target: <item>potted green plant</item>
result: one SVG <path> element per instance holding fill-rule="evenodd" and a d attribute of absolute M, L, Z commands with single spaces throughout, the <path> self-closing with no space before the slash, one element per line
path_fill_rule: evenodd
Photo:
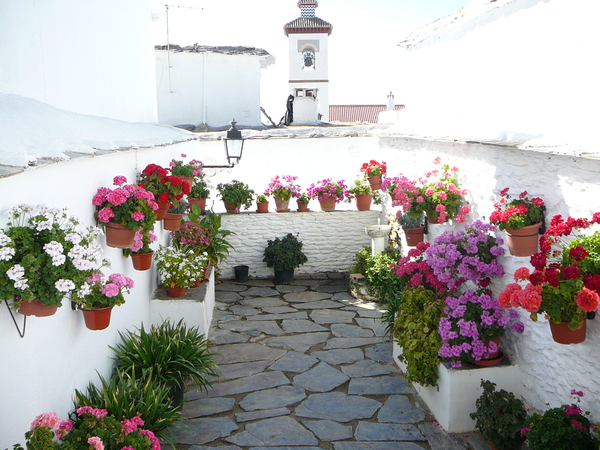
<path fill-rule="evenodd" d="M 190 192 L 187 197 L 187 200 L 190 206 L 194 204 L 198 205 L 202 213 L 204 213 L 206 206 L 206 201 L 210 194 L 209 184 L 204 180 L 203 176 L 197 176 L 195 182 L 192 186 Z"/>
<path fill-rule="evenodd" d="M 475 427 L 481 434 L 497 450 L 519 450 L 525 439 L 521 432 L 526 423 L 528 414 L 522 401 L 516 398 L 514 394 L 503 389 L 496 391 L 496 383 L 481 379 L 481 386 L 483 390 L 481 395 L 476 401 L 476 411 L 470 414 L 471 419 L 476 421 Z"/>
<path fill-rule="evenodd" d="M 308 212 L 310 211 L 308 207 L 311 197 L 305 192 L 303 192 L 298 196 L 297 201 L 298 208 L 297 211 L 300 212 Z"/>
<path fill-rule="evenodd" d="M 527 191 L 521 192 L 518 198 L 512 198 L 509 193 L 509 188 L 505 188 L 500 192 L 501 200 L 494 205 L 495 209 L 490 216 L 490 223 L 494 224 L 501 230 L 505 230 L 509 252 L 514 256 L 529 256 L 536 252 L 538 247 L 538 234 L 541 228 L 545 209 L 544 201 L 538 197 L 530 199 L 527 195 Z"/>
<path fill-rule="evenodd" d="M 401 214 L 400 211 L 398 218 L 398 223 L 404 232 L 408 246 L 413 247 L 424 240 L 424 235 L 427 231 L 426 226 L 426 217 L 422 213 L 419 217 L 414 217 L 408 214 Z"/>
<path fill-rule="evenodd" d="M 177 391 L 174 404 L 182 403 L 183 397 L 183 388 L 188 381 L 202 389 L 206 389 L 211 386 L 211 377 L 218 377 L 217 367 L 213 360 L 214 355 L 208 351 L 208 342 L 205 336 L 199 332 L 197 327 L 187 327 L 182 319 L 176 325 L 168 319 L 159 325 L 152 325 L 149 331 L 144 330 L 143 324 L 137 332 L 128 331 L 124 333 L 118 332 L 122 341 L 112 348 L 115 352 L 114 360 L 116 370 L 126 373 L 137 379 L 143 379 L 145 370 L 151 370 L 151 376 L 172 387 Z"/>
<path fill-rule="evenodd" d="M 183 216 L 189 206 L 185 200 L 181 200 L 177 205 L 171 204 L 165 217 L 163 221 L 163 229 L 171 231 L 176 231 L 180 227 Z"/>
<path fill-rule="evenodd" d="M 266 195 L 267 194 L 259 194 L 256 199 L 257 205 L 257 213 L 268 213 L 268 204 L 269 206 L 268 199 Z"/>
<path fill-rule="evenodd" d="M 128 248 L 133 245 L 135 231 L 140 230 L 145 233 L 152 229 L 157 217 L 156 212 L 159 208 L 153 193 L 138 185 L 127 184 L 127 178 L 123 176 L 116 176 L 113 180 L 114 189 L 103 187 L 99 188 L 91 201 L 96 207 L 95 217 L 100 225 L 106 227 L 106 242 L 108 246 L 118 248 Z"/>
<path fill-rule="evenodd" d="M 530 450 L 564 449 L 593 450 L 599 449 L 600 440 L 595 436 L 596 425 L 588 419 L 589 412 L 584 412 L 579 406 L 580 398 L 584 395 L 582 391 L 571 390 L 571 395 L 576 396 L 576 404 L 565 405 L 547 410 L 543 414 L 535 413 L 530 416 L 522 430 L 527 439 Z"/>
<path fill-rule="evenodd" d="M 101 271 L 95 271 L 75 293 L 72 297 L 72 299 L 83 313 L 85 323 L 88 329 L 93 330 L 102 330 L 109 327 L 112 307 L 121 305 L 125 303 L 124 294 L 125 292 L 129 293 L 134 286 L 133 280 L 119 273 L 113 273 L 107 277 Z"/>
<path fill-rule="evenodd" d="M 155 257 L 160 280 L 167 287 L 167 294 L 172 297 L 180 297 L 185 295 L 187 289 L 195 285 L 196 281 L 202 278 L 204 269 L 208 264 L 208 257 L 206 253 L 198 254 L 188 246 L 175 246 L 166 247 L 160 246 L 156 253 Z"/>
<path fill-rule="evenodd" d="M 54 209 L 43 206 L 19 205 L 7 210 L 8 220 L 6 230 L 0 229 L 0 300 L 10 300 L 15 298 L 14 306 L 24 315 L 47 316 L 54 314 L 65 296 L 80 288 L 91 274 L 91 269 L 109 264 L 100 258 L 100 246 L 97 241 L 100 231 L 97 227 L 80 228 L 78 219 L 68 215 L 66 209 Z"/>
<path fill-rule="evenodd" d="M 366 211 L 370 210 L 371 203 L 374 195 L 370 185 L 366 183 L 365 178 L 361 179 L 356 179 L 353 186 L 348 190 L 349 194 L 349 199 L 355 199 L 356 203 L 356 206 L 359 211 Z"/>
<path fill-rule="evenodd" d="M 227 212 L 239 213 L 241 207 L 243 206 L 246 210 L 250 208 L 255 193 L 253 189 L 250 189 L 248 185 L 238 180 L 233 180 L 228 183 L 221 183 L 217 185 L 218 194 L 224 202 Z"/>
<path fill-rule="evenodd" d="M 293 281 L 294 269 L 305 263 L 308 259 L 302 250 L 303 244 L 297 237 L 289 232 L 283 239 L 277 238 L 267 241 L 267 246 L 264 251 L 264 256 L 263 261 L 267 263 L 267 267 L 274 267 L 275 284 L 289 284 Z"/>

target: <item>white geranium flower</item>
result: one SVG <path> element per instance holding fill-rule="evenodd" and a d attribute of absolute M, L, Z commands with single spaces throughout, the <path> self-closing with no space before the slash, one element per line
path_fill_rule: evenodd
<path fill-rule="evenodd" d="M 29 288 L 29 286 L 27 283 L 28 280 L 26 279 L 19 279 L 14 282 L 14 287 L 17 289 L 24 290 Z"/>
<path fill-rule="evenodd" d="M 66 293 L 74 289 L 75 289 L 75 285 L 72 280 L 60 279 L 55 282 L 55 287 L 59 292 L 63 292 Z"/>
<path fill-rule="evenodd" d="M 73 264 L 77 270 L 83 271 L 88 270 L 93 268 L 93 263 L 90 261 L 86 259 L 80 258 L 76 258 L 73 260 Z"/>
<path fill-rule="evenodd" d="M 61 257 L 64 250 L 64 249 L 62 244 L 56 241 L 52 241 L 44 245 L 44 251 L 49 255 L 54 258 L 56 256 L 61 255 Z"/>
<path fill-rule="evenodd" d="M 52 265 L 55 266 L 59 266 L 64 264 L 66 260 L 66 256 L 61 254 L 60 255 L 56 255 L 52 257 Z"/>
<path fill-rule="evenodd" d="M 80 243 L 82 239 L 81 235 L 79 233 L 74 232 L 66 234 L 65 239 L 67 241 L 71 242 L 76 245 Z"/>
<path fill-rule="evenodd" d="M 0 261 L 7 261 L 11 260 L 15 253 L 15 249 L 8 247 L 2 247 L 4 248 L 0 248 Z"/>
<path fill-rule="evenodd" d="M 48 220 L 44 221 L 41 221 L 37 223 L 36 227 L 37 231 L 39 231 L 48 230 L 52 228 L 52 222 Z"/>
<path fill-rule="evenodd" d="M 0 246 L 5 246 L 11 243 L 12 241 L 12 239 L 5 234 L 4 230 L 0 229 Z"/>
<path fill-rule="evenodd" d="M 15 265 L 8 269 L 6 273 L 7 273 L 8 278 L 14 281 L 20 280 L 23 276 L 24 276 L 25 272 L 24 268 L 19 264 L 15 264 Z"/>
<path fill-rule="evenodd" d="M 85 256 L 86 252 L 85 248 L 79 245 L 74 245 L 74 247 L 69 251 L 68 256 L 72 259 L 80 258 L 84 256 Z"/>

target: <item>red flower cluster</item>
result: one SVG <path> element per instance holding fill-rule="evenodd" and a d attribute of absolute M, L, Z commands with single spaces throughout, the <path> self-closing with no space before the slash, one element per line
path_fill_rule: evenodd
<path fill-rule="evenodd" d="M 365 172 L 367 177 L 379 175 L 385 175 L 387 170 L 386 162 L 384 161 L 380 163 L 374 160 L 370 160 L 368 163 L 364 163 L 361 167 L 361 172 Z"/>
<path fill-rule="evenodd" d="M 421 242 L 414 248 L 408 251 L 408 256 L 400 259 L 393 267 L 395 274 L 404 280 L 405 286 L 409 286 L 413 287 L 422 286 L 427 289 L 441 293 L 447 291 L 447 286 L 440 281 L 425 258 L 425 251 L 430 247 L 430 243 Z"/>
<path fill-rule="evenodd" d="M 510 188 L 505 188 L 500 192 L 501 198 L 498 202 L 494 204 L 495 209 L 490 215 L 490 222 L 502 230 L 506 228 L 518 229 L 527 226 L 536 224 L 541 220 L 544 205 L 544 201 L 538 197 L 531 199 L 527 197 L 527 191 L 521 192 L 518 198 L 512 199 L 508 192 Z"/>
<path fill-rule="evenodd" d="M 163 203 L 172 202 L 177 203 L 185 195 L 189 194 L 191 187 L 187 181 L 183 181 L 180 177 L 176 176 L 170 175 L 170 169 L 154 164 L 150 164 L 145 167 L 140 176 L 140 186 L 153 193 L 159 203 Z"/>

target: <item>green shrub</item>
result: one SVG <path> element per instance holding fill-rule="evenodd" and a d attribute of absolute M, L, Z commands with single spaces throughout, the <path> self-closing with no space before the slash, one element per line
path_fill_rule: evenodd
<path fill-rule="evenodd" d="M 367 269 L 368 265 L 368 261 L 371 257 L 371 247 L 364 247 L 354 256 L 354 263 L 351 268 L 350 272 L 355 274 L 359 273 L 365 276 Z"/>
<path fill-rule="evenodd" d="M 276 271 L 294 269 L 305 263 L 308 259 L 302 250 L 303 243 L 289 232 L 285 237 L 267 241 L 267 246 L 264 251 L 264 255 L 263 262 L 267 262 L 267 267 L 273 267 Z"/>
<path fill-rule="evenodd" d="M 401 289 L 401 279 L 396 275 L 391 267 L 392 264 L 397 263 L 401 256 L 398 250 L 389 247 L 382 252 L 367 259 L 366 263 L 367 267 L 364 274 L 368 292 L 372 295 L 378 298 L 381 303 L 387 303 L 396 296 Z"/>
<path fill-rule="evenodd" d="M 404 376 L 408 381 L 415 382 L 425 386 L 429 385 L 434 386 L 437 381 L 437 367 L 440 362 L 438 352 L 441 347 L 442 342 L 437 330 L 440 319 L 443 315 L 444 302 L 438 299 L 435 292 L 421 287 L 408 287 L 403 290 L 397 309 L 397 317 L 395 321 L 393 334 L 395 340 L 402 349 L 399 359 L 408 365 Z"/>

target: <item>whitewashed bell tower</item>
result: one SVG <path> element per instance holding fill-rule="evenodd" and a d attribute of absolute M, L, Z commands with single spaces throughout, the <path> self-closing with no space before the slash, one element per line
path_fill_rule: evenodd
<path fill-rule="evenodd" d="M 328 37 L 332 31 L 331 24 L 315 16 L 315 10 L 318 5 L 318 0 L 299 0 L 298 4 L 302 16 L 284 25 L 284 31 L 289 39 L 289 84 L 290 94 L 294 96 L 294 124 L 314 122 L 318 120 L 329 121 L 329 101 L 328 56 Z"/>

